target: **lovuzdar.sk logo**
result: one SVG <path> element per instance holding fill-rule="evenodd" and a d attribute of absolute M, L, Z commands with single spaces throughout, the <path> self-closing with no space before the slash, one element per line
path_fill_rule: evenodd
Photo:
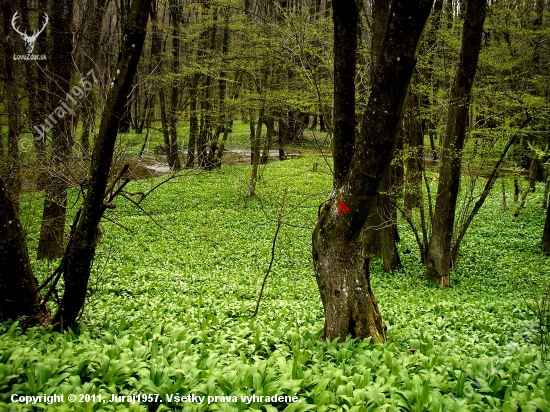
<path fill-rule="evenodd" d="M 45 29 L 49 21 L 48 15 L 45 12 L 42 26 L 40 29 L 33 31 L 32 35 L 27 35 L 27 28 L 24 32 L 20 30 L 17 25 L 17 20 L 19 17 L 19 11 L 16 11 L 12 18 L 12 21 L 11 21 L 13 29 L 21 36 L 24 42 L 25 47 L 26 55 L 14 55 L 14 60 L 46 60 L 47 58 L 45 54 L 40 55 L 32 54 L 35 46 L 36 41 L 38 37 Z"/>

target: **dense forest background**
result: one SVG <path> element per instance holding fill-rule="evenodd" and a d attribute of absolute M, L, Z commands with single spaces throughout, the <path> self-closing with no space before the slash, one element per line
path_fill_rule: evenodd
<path fill-rule="evenodd" d="M 0 194 L 0 409 L 33 410 L 19 396 L 64 394 L 66 399 L 52 406 L 42 399 L 35 404 L 53 410 L 102 410 L 117 406 L 134 410 L 526 410 L 550 410 L 548 347 L 550 335 L 550 3 L 546 0 L 341 0 L 224 0 L 214 1 L 174 0 L 1 0 Z M 228 396 L 211 401 L 173 401 L 173 395 Z M 159 397 L 136 402 L 110 396 L 159 393 Z M 90 395 L 81 402 L 66 402 L 68 394 Z M 254 394 L 265 398 L 250 402 L 239 397 Z M 289 395 L 284 400 L 264 401 L 272 395 Z"/>

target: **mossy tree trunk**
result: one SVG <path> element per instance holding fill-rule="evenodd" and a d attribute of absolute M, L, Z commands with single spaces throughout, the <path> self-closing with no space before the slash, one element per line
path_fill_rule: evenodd
<path fill-rule="evenodd" d="M 334 139 L 344 139 L 334 143 L 335 170 L 333 195 L 320 214 L 312 236 L 313 259 L 316 278 L 325 312 L 324 338 L 344 340 L 350 333 L 353 338 L 370 338 L 377 343 L 385 341 L 385 327 L 370 285 L 369 259 L 362 256 L 361 233 L 368 215 L 373 207 L 380 183 L 390 164 L 395 148 L 408 90 L 417 59 L 416 53 L 421 35 L 433 2 L 429 0 L 410 1 L 400 0 L 392 1 L 389 21 L 381 50 L 381 56 L 373 74 L 371 95 L 361 125 L 361 133 L 350 141 L 348 133 L 354 136 L 354 105 L 349 101 L 354 99 L 355 87 L 351 87 L 355 71 L 358 9 L 355 1 L 343 0 L 333 4 L 335 73 L 340 73 L 335 78 L 335 130 Z"/>

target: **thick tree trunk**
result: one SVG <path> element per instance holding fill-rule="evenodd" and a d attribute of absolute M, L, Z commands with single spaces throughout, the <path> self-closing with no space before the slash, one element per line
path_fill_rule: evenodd
<path fill-rule="evenodd" d="M 44 119 L 50 113 L 47 113 L 47 76 L 45 75 L 47 68 L 47 60 L 40 60 L 33 64 L 26 64 L 26 90 L 29 99 L 28 108 L 28 124 L 31 130 L 33 137 L 37 167 L 36 189 L 40 190 L 44 188 L 45 178 L 44 169 L 47 163 L 45 139 L 45 134 L 40 129 L 32 127 L 42 123 Z M 47 54 L 47 33 L 43 31 L 38 38 L 34 51 L 40 54 Z M 26 0 L 20 1 L 21 11 L 21 16 L 24 27 L 31 27 L 29 19 L 29 9 Z M 37 26 L 43 23 L 44 16 L 40 14 L 37 19 Z"/>
<path fill-rule="evenodd" d="M 396 221 L 396 201 L 395 196 L 384 193 L 380 193 L 377 197 L 374 207 L 365 225 L 363 239 L 363 247 L 365 256 L 369 256 L 372 258 L 382 258 L 385 272 L 390 272 L 398 270 L 401 266 L 401 264 L 396 245 L 398 239 L 398 235 Z M 381 49 L 388 22 L 390 9 L 390 0 L 374 0 L 372 6 L 373 23 L 372 36 L 372 56 L 373 66 L 377 65 L 381 55 Z M 383 181 L 381 191 L 386 192 L 390 191 L 394 181 L 393 167 L 391 167 Z"/>
<path fill-rule="evenodd" d="M 63 253 L 64 236 L 68 185 L 67 169 L 73 140 L 73 118 L 72 113 L 64 113 L 64 108 L 51 117 L 55 117 L 55 124 L 52 131 L 52 146 L 50 175 L 45 190 L 45 196 L 43 214 L 37 255 L 38 259 L 51 259 L 60 258 Z M 52 6 L 51 31 L 57 57 L 51 60 L 50 66 L 54 78 L 51 83 L 55 103 L 70 93 L 73 62 L 73 35 L 72 31 L 73 17 L 73 0 L 62 0 L 55 2 Z"/>
<path fill-rule="evenodd" d="M 49 69 L 47 60 L 41 60 L 37 62 L 38 67 L 37 72 L 37 77 L 34 79 L 29 78 L 28 81 L 36 80 L 36 96 L 34 102 L 29 108 L 30 116 L 30 121 L 32 126 L 40 124 L 48 115 L 49 76 L 46 74 Z M 34 133 L 35 130 L 33 126 L 34 143 L 36 158 L 38 166 L 36 190 L 41 190 L 45 189 L 47 178 L 47 164 L 48 164 L 45 133 L 39 135 Z M 45 54 L 49 53 L 49 43 L 47 31 L 43 31 L 38 39 L 37 44 L 40 54 Z M 38 18 L 43 22 L 43 15 Z"/>
<path fill-rule="evenodd" d="M 432 0 L 415 1 L 394 0 L 391 7 L 389 24 L 384 39 L 380 58 L 373 75 L 371 95 L 361 123 L 361 133 L 355 141 L 355 148 L 351 162 L 345 158 L 340 164 L 349 165 L 349 170 L 339 185 L 335 185 L 332 198 L 320 214 L 312 238 L 314 269 L 325 312 L 324 338 L 344 340 L 349 333 L 354 338 L 370 338 L 377 343 L 385 340 L 385 328 L 370 286 L 369 261 L 362 256 L 360 235 L 367 217 L 371 211 L 380 183 L 390 164 L 397 141 L 398 133 L 411 77 L 416 65 L 416 52 L 422 31 L 432 6 Z M 356 21 L 358 12 L 355 1 L 345 0 L 333 4 L 335 26 Z M 335 98 L 338 92 L 341 82 L 335 82 Z M 336 53 L 335 58 L 351 59 L 350 57 Z M 335 50 L 343 46 L 335 42 Z M 340 172 L 334 171 L 336 180 Z M 335 118 L 341 118 L 340 114 L 335 113 Z M 352 38 L 341 41 L 354 41 Z"/>
<path fill-rule="evenodd" d="M 63 258 L 63 275 L 65 283 L 65 289 L 60 307 L 54 318 L 53 322 L 58 330 L 64 330 L 75 322 L 84 305 L 90 273 L 98 240 L 99 223 L 107 206 L 104 201 L 120 119 L 125 107 L 127 97 L 132 85 L 145 39 L 147 22 L 151 4 L 151 0 L 133 0 L 131 8 L 131 12 L 124 29 L 125 39 L 117 69 L 118 79 L 110 90 L 107 99 L 107 104 L 103 113 L 98 136 L 93 150 L 90 174 L 90 185 L 85 197 L 81 212 Z"/>
<path fill-rule="evenodd" d="M 37 291 L 38 283 L 32 272 L 24 234 L 18 214 L 4 184 L 0 177 L 0 323 L 10 318 L 14 320 L 21 316 L 37 315 L 37 311 L 39 311 L 38 317 L 45 314 L 39 310 L 40 297 Z"/>
<path fill-rule="evenodd" d="M 452 264 L 452 245 L 456 205 L 461 175 L 461 157 L 465 139 L 467 118 L 469 109 L 470 95 L 476 71 L 481 44 L 483 26 L 485 18 L 487 4 L 486 0 L 470 0 L 467 6 L 462 34 L 462 39 L 459 59 L 451 92 L 450 104 L 442 156 L 442 161 L 432 228 L 432 233 L 430 238 L 425 278 L 440 284 L 441 288 L 446 288 L 449 284 L 450 278 L 449 274 Z"/>
<path fill-rule="evenodd" d="M 4 177 L 7 194 L 13 203 L 16 213 L 19 213 L 19 195 L 21 187 L 20 170 L 21 166 L 20 162 L 19 141 L 19 137 L 21 129 L 21 110 L 19 101 L 18 88 L 16 82 L 15 63 L 13 59 L 14 50 L 14 46 L 13 42 L 15 37 L 11 35 L 12 31 L 10 24 L 10 20 L 15 11 L 11 0 L 7 0 L 2 6 L 3 20 L 3 43 L 5 54 L 4 64 L 5 72 L 5 93 L 7 101 L 8 127 L 7 153 L 5 164 L 0 164 L 0 177 Z"/>
<path fill-rule="evenodd" d="M 333 183 L 335 188 L 339 187 L 344 179 L 349 169 L 355 146 L 355 128 L 356 124 L 355 113 L 355 81 L 358 26 L 358 12 L 355 3 L 344 1 L 342 5 L 337 4 L 333 5 L 334 35 L 334 122 L 333 151 L 334 173 Z"/>
<path fill-rule="evenodd" d="M 286 116 L 283 112 L 279 117 L 278 124 L 278 142 L 279 160 L 282 161 L 286 159 L 285 150 L 285 146 L 287 141 L 288 135 L 288 126 Z"/>
<path fill-rule="evenodd" d="M 372 37 L 371 56 L 373 64 L 373 69 L 377 64 L 382 51 L 381 49 L 389 18 L 389 14 L 390 0 L 372 0 Z"/>

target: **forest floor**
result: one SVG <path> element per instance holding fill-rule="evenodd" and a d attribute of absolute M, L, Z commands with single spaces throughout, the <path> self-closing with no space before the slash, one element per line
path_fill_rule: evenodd
<path fill-rule="evenodd" d="M 446 292 L 421 280 L 423 271 L 413 234 L 403 221 L 399 225 L 401 240 L 399 247 L 404 268 L 396 274 L 383 273 L 380 262 L 375 262 L 372 275 L 373 288 L 388 331 L 388 343 L 374 346 L 367 341 L 326 342 L 318 339 L 323 323 L 323 311 L 313 272 L 310 243 L 319 205 L 329 196 L 331 174 L 320 156 L 305 155 L 301 158 L 262 166 L 257 199 L 246 198 L 251 166 L 231 166 L 208 172 L 188 171 L 158 187 L 142 204 L 148 217 L 123 198 L 106 216 L 120 225 L 104 221 L 102 242 L 92 272 L 92 289 L 78 330 L 62 335 L 36 327 L 21 333 L 21 323 L 0 325 L 0 410 L 62 410 L 307 411 L 377 411 L 550 411 L 550 362 L 541 360 L 537 322 L 522 297 L 548 280 L 550 260 L 539 248 L 544 218 L 541 202 L 542 188 L 528 197 L 526 206 L 517 218 L 501 208 L 501 192 L 496 190 L 475 220 L 464 241 L 457 269 L 451 274 L 451 286 Z M 23 196 L 22 210 L 32 258 L 36 253 L 42 203 L 34 193 Z M 250 319 L 269 260 L 278 209 L 286 189 L 283 225 L 278 236 L 274 261 L 257 318 Z M 28 405 L 10 402 L 12 395 L 64 394 L 65 403 Z M 146 192 L 167 177 L 129 182 L 128 192 Z M 33 269 L 41 280 L 54 270 L 56 262 L 33 261 Z M 112 399 L 112 395 L 130 395 L 159 394 L 158 398 L 139 399 Z M 76 204 L 78 193 L 72 189 L 69 205 Z M 67 402 L 68 393 L 77 395 L 76 402 Z M 507 191 L 512 194 L 512 181 L 506 181 Z"/>

